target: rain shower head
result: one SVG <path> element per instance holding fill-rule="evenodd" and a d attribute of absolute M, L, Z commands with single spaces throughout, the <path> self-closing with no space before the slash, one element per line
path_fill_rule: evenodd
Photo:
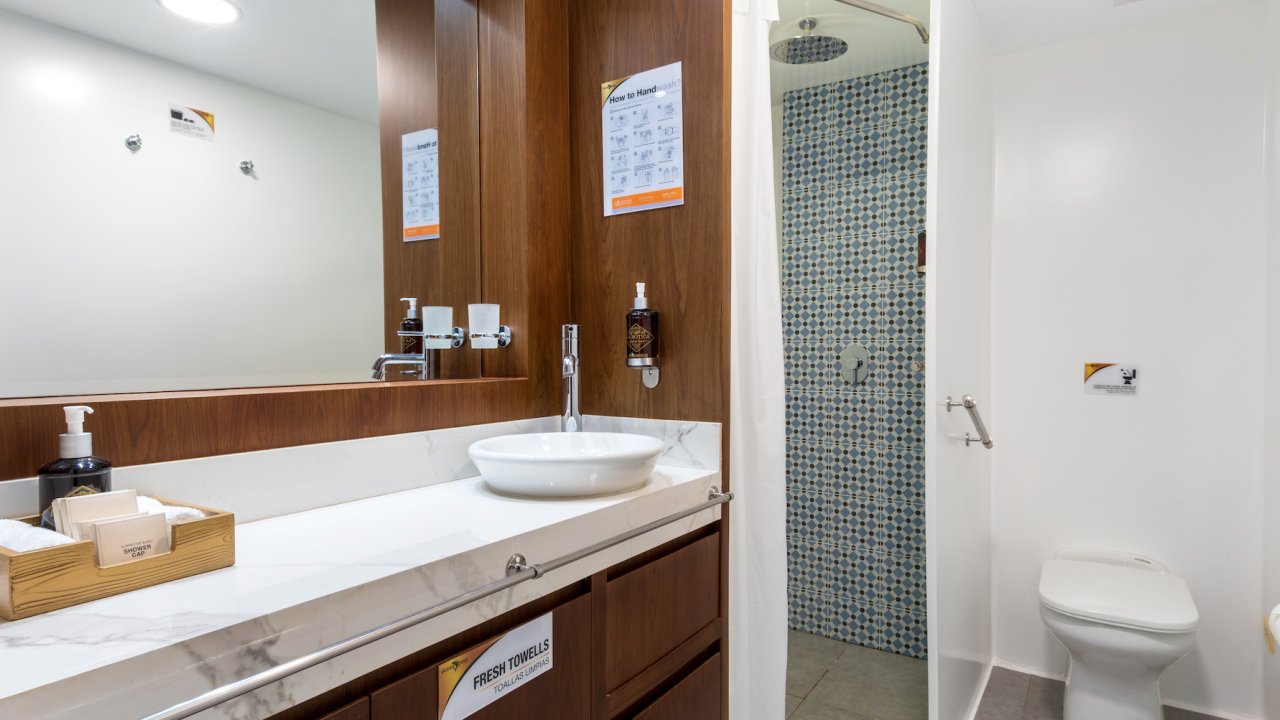
<path fill-rule="evenodd" d="M 772 58 L 777 61 L 789 64 L 806 64 L 826 62 L 838 58 L 847 52 L 848 44 L 839 38 L 812 34 L 817 24 L 816 18 L 809 17 L 800 21 L 799 27 L 802 31 L 800 35 L 777 42 L 771 46 L 770 51 Z"/>

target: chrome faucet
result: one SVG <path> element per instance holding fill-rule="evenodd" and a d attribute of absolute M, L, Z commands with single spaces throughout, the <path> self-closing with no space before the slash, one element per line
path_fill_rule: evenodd
<path fill-rule="evenodd" d="M 583 420 L 579 410 L 580 363 L 579 352 L 579 326 L 575 324 L 562 325 L 562 376 L 564 380 L 564 411 L 561 418 L 561 427 L 563 432 L 581 432 L 583 428 Z"/>
<path fill-rule="evenodd" d="M 430 350 L 423 353 L 388 353 L 380 355 L 375 361 L 372 367 L 372 377 L 376 380 L 383 380 L 385 375 L 385 367 L 389 365 L 416 365 L 419 369 L 412 371 L 404 371 L 408 374 L 416 375 L 416 379 L 423 380 L 428 379 L 430 375 Z"/>

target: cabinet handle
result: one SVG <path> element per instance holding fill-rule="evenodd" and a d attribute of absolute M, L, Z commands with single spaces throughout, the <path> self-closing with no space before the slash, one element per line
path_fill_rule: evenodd
<path fill-rule="evenodd" d="M 710 487 L 707 501 L 542 564 L 529 564 L 521 554 L 513 555 L 507 562 L 506 577 L 332 644 L 269 669 L 221 686 L 191 699 L 148 716 L 143 720 L 179 720 L 238 697 L 354 650 L 529 580 L 682 519 L 730 501 L 734 497 L 732 492 L 721 492 L 718 487 Z"/>

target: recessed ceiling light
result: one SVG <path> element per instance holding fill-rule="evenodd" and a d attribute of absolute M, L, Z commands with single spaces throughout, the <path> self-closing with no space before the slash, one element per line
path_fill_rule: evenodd
<path fill-rule="evenodd" d="M 186 19 L 206 24 L 227 24 L 235 22 L 241 18 L 241 10 L 229 0 L 158 0 L 159 4 L 168 10 Z"/>

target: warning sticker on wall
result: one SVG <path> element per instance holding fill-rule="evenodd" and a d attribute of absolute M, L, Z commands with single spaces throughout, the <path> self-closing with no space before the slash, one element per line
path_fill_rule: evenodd
<path fill-rule="evenodd" d="M 552 614 L 548 613 L 505 634 L 489 640 L 439 665 L 439 720 L 463 720 L 490 704 L 505 697 L 538 676 L 551 670 L 553 665 L 552 630 Z"/>
<path fill-rule="evenodd" d="M 215 119 L 213 113 L 178 104 L 170 103 L 169 118 L 170 130 L 186 136 L 213 142 L 215 130 Z"/>
<path fill-rule="evenodd" d="M 1085 363 L 1084 370 L 1085 395 L 1119 396 L 1138 396 L 1138 367 L 1133 364 L 1107 363 Z"/>

